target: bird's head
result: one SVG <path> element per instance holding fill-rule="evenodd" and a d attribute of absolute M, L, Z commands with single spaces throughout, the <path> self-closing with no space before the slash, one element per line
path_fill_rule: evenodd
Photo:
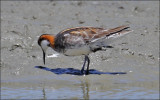
<path fill-rule="evenodd" d="M 54 48 L 54 41 L 55 37 L 52 35 L 48 34 L 44 34 L 40 36 L 38 40 L 38 44 L 41 48 L 43 52 L 43 61 L 45 65 L 45 57 L 46 51 L 48 47 Z"/>

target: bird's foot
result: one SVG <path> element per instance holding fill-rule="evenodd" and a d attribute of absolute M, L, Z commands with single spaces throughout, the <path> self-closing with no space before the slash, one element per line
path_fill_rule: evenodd
<path fill-rule="evenodd" d="M 85 71 L 83 70 L 81 70 L 81 74 L 84 75 L 85 73 Z"/>
<path fill-rule="evenodd" d="M 85 74 L 85 75 L 89 75 L 89 70 L 87 70 Z"/>
<path fill-rule="evenodd" d="M 89 71 L 81 70 L 81 75 L 89 75 Z"/>

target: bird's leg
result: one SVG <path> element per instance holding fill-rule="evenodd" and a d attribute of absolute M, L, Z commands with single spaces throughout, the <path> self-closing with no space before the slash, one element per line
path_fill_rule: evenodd
<path fill-rule="evenodd" d="M 86 75 L 90 74 L 89 73 L 89 68 L 90 60 L 88 56 L 85 56 L 88 62 L 87 66 Z"/>
<path fill-rule="evenodd" d="M 81 70 L 81 73 L 84 74 L 84 68 L 87 60 L 87 56 L 85 56 L 84 62 L 83 66 Z"/>

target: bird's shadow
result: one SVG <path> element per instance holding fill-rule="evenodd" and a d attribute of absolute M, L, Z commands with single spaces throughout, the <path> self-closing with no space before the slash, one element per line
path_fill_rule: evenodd
<path fill-rule="evenodd" d="M 37 68 L 48 71 L 53 72 L 55 74 L 60 75 L 65 74 L 76 75 L 80 75 L 78 76 L 83 75 L 85 75 L 81 73 L 81 70 L 72 68 L 58 68 L 52 69 L 47 67 L 41 66 L 35 66 L 35 68 Z M 113 75 L 122 74 L 128 74 L 125 72 L 102 72 L 94 69 L 90 69 L 89 72 L 88 76 L 90 74 L 95 74 L 99 75 L 104 74 L 109 74 Z"/>

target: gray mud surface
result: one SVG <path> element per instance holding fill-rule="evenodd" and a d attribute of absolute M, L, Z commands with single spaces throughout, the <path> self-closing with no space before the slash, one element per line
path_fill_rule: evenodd
<path fill-rule="evenodd" d="M 1 1 L 1 75 L 1 99 L 158 99 L 159 97 L 159 1 L 153 1 L 98 1 L 54 1 Z M 46 65 L 43 64 L 42 52 L 37 43 L 38 37 L 42 34 L 56 34 L 62 30 L 67 28 L 83 26 L 88 26 L 108 28 L 113 28 L 122 25 L 126 25 L 126 24 L 130 26 L 133 31 L 122 38 L 118 39 L 111 44 L 115 48 L 108 49 L 105 51 L 99 51 L 89 55 L 91 61 L 90 68 L 91 69 L 101 72 L 106 72 L 108 73 L 99 75 L 94 73 L 85 76 L 81 75 L 69 74 L 64 73 L 58 74 L 54 73 L 58 67 L 60 71 L 69 70 L 80 70 L 82 66 L 84 57 L 83 56 L 73 57 L 67 57 L 59 54 L 57 57 L 51 57 L 52 54 L 58 54 L 50 48 L 47 51 Z M 50 70 L 37 68 L 34 66 L 41 66 Z M 114 72 L 127 73 L 125 74 L 108 74 L 109 73 L 116 73 Z"/>

